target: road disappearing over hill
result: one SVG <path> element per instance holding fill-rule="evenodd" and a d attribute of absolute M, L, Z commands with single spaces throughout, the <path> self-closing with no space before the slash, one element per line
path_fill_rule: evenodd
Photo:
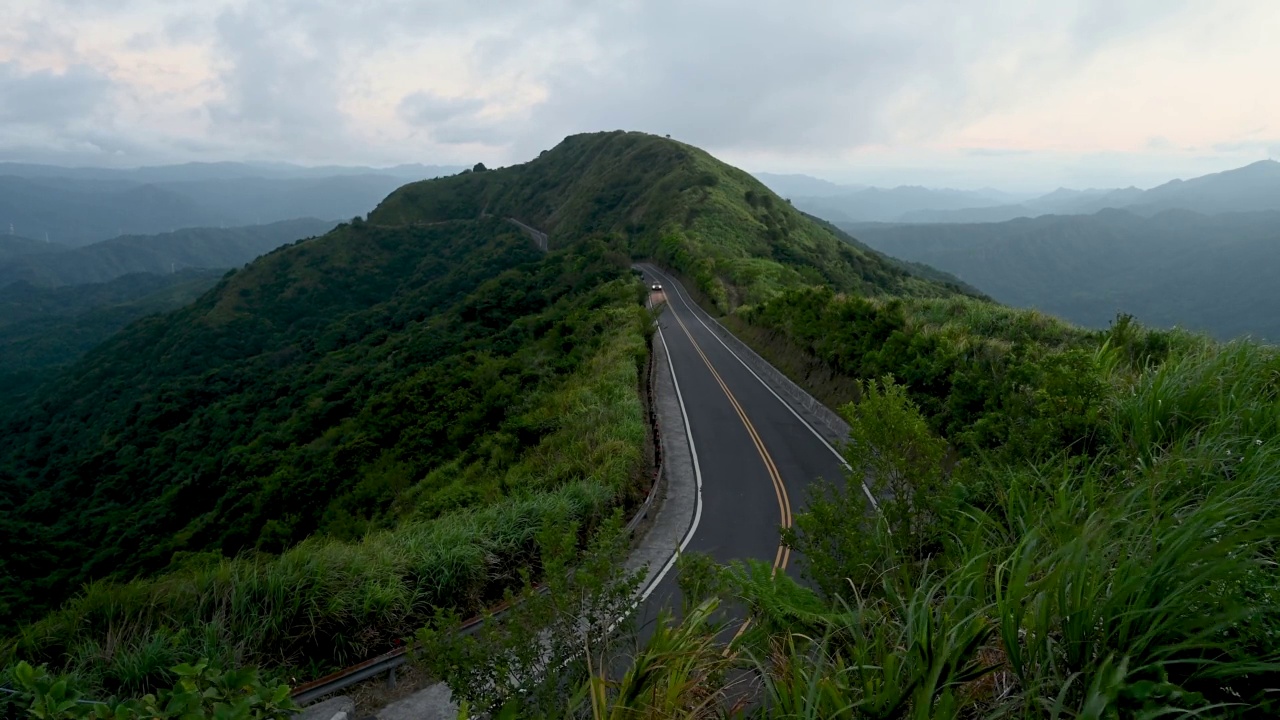
<path fill-rule="evenodd" d="M 843 477 L 845 466 L 839 453 L 736 352 L 713 331 L 715 321 L 693 301 L 680 283 L 673 277 L 651 264 L 640 264 L 646 284 L 660 283 L 663 289 L 653 292 L 653 301 L 667 304 L 657 320 L 662 340 L 666 345 L 681 395 L 701 479 L 701 508 L 684 551 L 707 553 L 719 562 L 755 558 L 796 576 L 795 556 L 780 542 L 780 529 L 791 525 L 806 496 L 806 487 L 818 477 L 835 481 Z M 657 583 L 641 615 L 641 625 L 652 620 L 660 608 L 679 608 L 679 595 L 673 572 Z"/>

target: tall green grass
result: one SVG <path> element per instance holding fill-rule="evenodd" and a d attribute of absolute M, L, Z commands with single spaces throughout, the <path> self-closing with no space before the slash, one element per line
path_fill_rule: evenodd
<path fill-rule="evenodd" d="M 991 456 L 977 458 L 954 474 L 954 492 L 935 500 L 942 547 L 922 556 L 905 547 L 867 556 L 869 571 L 856 578 L 818 578 L 823 594 L 759 566 L 726 569 L 720 585 L 749 608 L 754 624 L 731 648 L 739 667 L 760 679 L 753 707 L 721 705 L 723 716 L 771 718 L 967 718 L 1271 717 L 1280 711 L 1280 575 L 1276 571 L 1280 507 L 1280 356 L 1275 349 L 1241 342 L 1219 347 L 1190 341 L 1173 348 L 1164 363 L 1135 364 L 1104 357 L 1123 350 L 1105 344 L 1097 348 L 1109 390 L 1104 410 L 1109 435 L 1091 457 L 1061 455 L 1035 464 Z M 840 533 L 860 526 L 871 544 L 893 548 L 900 543 L 881 520 L 849 514 L 817 528 L 800 521 L 799 549 L 806 549 L 802 532 Z M 671 677 L 650 684 L 680 688 L 698 673 L 681 662 L 666 662 Z M 642 648 L 634 664 L 646 668 L 674 653 L 668 641 L 654 653 Z M 687 640 L 686 658 L 699 657 L 708 632 Z M 993 489 L 976 505 L 964 486 L 975 482 Z M 704 686 L 688 705 L 709 694 Z"/>

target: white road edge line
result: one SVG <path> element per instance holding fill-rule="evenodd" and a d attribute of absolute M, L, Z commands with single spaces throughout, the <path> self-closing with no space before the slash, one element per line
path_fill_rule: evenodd
<path fill-rule="evenodd" d="M 639 597 L 637 604 L 645 602 L 672 568 L 693 537 L 699 525 L 702 512 L 702 475 L 689 419 L 674 367 L 669 346 L 665 339 L 661 326 L 657 325 L 658 335 L 663 344 L 684 424 L 695 474 L 696 486 L 696 498 L 694 518 L 687 532 L 678 547 L 658 574 L 653 577 Z"/>
<path fill-rule="evenodd" d="M 840 452 L 829 443 L 788 403 L 766 382 L 731 348 L 703 321 L 698 312 L 693 309 L 685 298 L 678 283 L 653 265 L 648 264 L 657 274 L 667 279 L 675 290 L 682 303 L 698 321 L 726 350 L 738 360 L 749 373 L 754 377 L 833 454 L 846 469 L 852 471 L 851 467 Z M 879 508 L 878 503 L 866 484 L 864 479 L 860 483 L 864 492 L 874 507 Z"/>

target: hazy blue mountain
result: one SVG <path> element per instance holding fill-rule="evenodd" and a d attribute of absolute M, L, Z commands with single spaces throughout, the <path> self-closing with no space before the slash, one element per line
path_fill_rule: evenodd
<path fill-rule="evenodd" d="M 1149 217 L 1125 210 L 1107 210 L 1084 216 L 1049 215 L 989 224 L 843 224 L 843 228 L 867 245 L 897 258 L 924 263 L 950 273 L 1004 303 L 1040 309 L 1088 326 L 1104 327 L 1120 312 L 1129 312 L 1147 323 L 1204 330 L 1224 339 L 1248 334 L 1273 341 L 1280 341 L 1280 234 L 1280 212 L 1231 213 L 1209 216 L 1185 210 L 1166 210 Z"/>
<path fill-rule="evenodd" d="M 1016 203 L 971 207 L 959 209 L 929 209 L 906 213 L 897 220 L 910 223 L 929 222 L 935 223 L 966 222 L 1001 222 L 1021 217 L 1030 218 L 1050 214 L 1067 215 L 1092 214 L 1106 208 L 1116 208 L 1128 206 L 1143 195 L 1141 189 L 1132 187 L 1121 189 L 1095 189 L 1079 190 L 1060 188 L 1047 194 Z"/>
<path fill-rule="evenodd" d="M 356 175 L 378 175 L 395 177 L 411 181 L 453 174 L 463 170 L 463 166 L 445 166 L 414 164 L 405 164 L 384 168 L 357 166 L 330 166 L 308 167 L 284 163 L 202 162 L 124 169 L 115 168 L 69 167 L 34 164 L 0 162 L 0 175 L 34 178 L 62 178 L 88 180 L 121 180 L 137 183 L 174 182 L 244 178 L 248 177 L 284 179 L 317 178 Z"/>
<path fill-rule="evenodd" d="M 320 235 L 333 228 L 336 222 L 305 218 L 255 226 L 228 228 L 192 228 L 155 235 L 129 235 L 56 253 L 27 254 L 11 257 L 0 263 L 0 287 L 17 282 L 24 282 L 45 286 L 56 286 L 103 282 L 132 273 L 167 273 L 188 268 L 229 268 L 238 267 L 277 247 L 303 238 Z"/>
<path fill-rule="evenodd" d="M 1019 203 L 1006 205 L 977 207 L 945 210 L 931 209 L 919 210 L 906 213 L 895 219 L 897 223 L 997 223 L 1019 218 L 1037 217 L 1046 213 L 1032 208 L 1025 204 Z"/>
<path fill-rule="evenodd" d="M 196 200 L 155 185 L 140 185 L 124 181 L 50 178 L 25 178 L 0 176 L 0 228 L 13 227 L 17 235 L 40 238 L 47 236 L 54 242 L 70 245 L 82 245 L 130 232 L 151 233 L 198 225 L 215 224 L 215 214 Z"/>
<path fill-rule="evenodd" d="M 1148 190 L 1127 206 L 1136 212 L 1150 214 L 1172 208 L 1183 208 L 1206 214 L 1268 210 L 1280 210 L 1280 161 L 1264 160 L 1236 169 L 1185 180 L 1175 180 Z"/>
<path fill-rule="evenodd" d="M 0 329 L 8 328 L 39 318 L 74 316 L 96 308 L 128 304 L 161 291 L 198 280 L 207 287 L 227 272 L 221 269 L 187 269 L 171 273 L 132 273 L 101 283 L 92 283 L 74 286 L 48 287 L 19 282 L 0 287 Z"/>
<path fill-rule="evenodd" d="M 306 168 L 284 165 L 254 165 L 239 163 L 204 163 L 129 170 L 70 168 L 0 163 L 0 233 L 12 226 L 16 234 L 73 246 L 84 245 L 125 234 L 153 234 L 188 227 L 216 227 L 268 223 L 300 217 L 346 219 L 367 213 L 392 191 L 409 181 L 435 176 L 453 168 L 414 165 L 378 170 L 363 168 Z"/>
<path fill-rule="evenodd" d="M 936 189 L 914 186 L 902 186 L 890 189 L 877 188 L 873 187 L 845 194 L 823 197 L 791 197 L 793 204 L 803 211 L 834 222 L 863 221 L 895 221 L 907 214 L 924 210 L 953 210 L 993 204 L 996 200 L 982 191 Z"/>
<path fill-rule="evenodd" d="M 800 174 L 752 173 L 758 180 L 779 195 L 785 198 L 808 197 L 828 197 L 851 193 L 865 188 L 868 186 L 855 184 L 840 184 L 812 176 Z"/>
<path fill-rule="evenodd" d="M 403 179 L 384 175 L 350 175 L 315 178 L 281 179 L 273 178 L 242 178 L 235 180 L 195 180 L 170 183 L 158 186 L 201 204 L 214 219 L 213 225 L 254 225 L 284 219 L 304 217 L 321 217 L 347 220 L 356 215 L 364 215 L 395 189 L 404 184 Z"/>
<path fill-rule="evenodd" d="M 66 246 L 23 237 L 14 235 L 0 235 L 0 263 L 16 257 L 34 254 L 56 253 L 67 249 Z"/>
<path fill-rule="evenodd" d="M 1263 160 L 1244 167 L 1186 180 L 1175 180 L 1145 191 L 1138 188 L 1075 190 L 1062 188 L 1037 198 L 1016 203 L 950 208 L 936 206 L 905 213 L 889 220 L 914 223 L 949 223 L 1000 222 L 1021 217 L 1036 217 L 1047 214 L 1091 214 L 1107 208 L 1127 209 L 1137 214 L 1149 216 L 1168 209 L 1183 209 L 1211 215 L 1227 212 L 1250 212 L 1280 209 L 1280 161 Z"/>

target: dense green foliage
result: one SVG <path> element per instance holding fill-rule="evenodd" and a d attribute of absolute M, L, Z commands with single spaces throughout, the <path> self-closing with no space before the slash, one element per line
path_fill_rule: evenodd
<path fill-rule="evenodd" d="M 130 323 L 147 315 L 173 310 L 190 302 L 215 284 L 222 272 L 210 270 L 188 270 L 166 275 L 144 274 L 127 275 L 108 282 L 61 288 L 43 288 L 20 282 L 0 288 L 0 415 L 30 395 L 44 382 L 52 378 L 84 354 Z"/>
<path fill-rule="evenodd" d="M 206 227 L 190 228 L 154 235 L 123 235 L 82 247 L 68 248 L 49 246 L 58 249 L 41 252 L 28 251 L 6 258 L 0 255 L 0 286 L 20 281 L 39 286 L 55 286 L 101 283 L 132 273 L 166 274 L 193 268 L 236 268 L 282 245 L 321 234 L 331 229 L 337 223 L 309 218 L 301 218 L 264 225 L 227 228 Z"/>
<path fill-rule="evenodd" d="M 469 700 L 523 718 L 551 709 L 605 717 L 1104 717 L 1165 714 L 1243 715 L 1276 711 L 1269 691 L 1280 679 L 1280 592 L 1274 572 L 1280 435 L 1280 356 L 1255 344 L 1221 346 L 1185 332 L 1145 330 L 1125 315 L 1100 332 L 979 299 L 938 272 L 893 262 L 795 211 L 743 174 L 688 146 L 634 133 L 574 136 L 526 166 L 473 171 L 400 189 L 367 218 L 260 258 L 179 312 L 138 322 L 90 355 L 7 424 L 0 448 L 4 612 L 41 613 L 40 598 L 69 598 L 12 635 L 11 654 L 69 673 L 76 688 L 139 694 L 172 685 L 172 666 L 204 657 L 221 667 L 257 665 L 311 675 L 413 635 L 442 653 L 424 661 Z M 691 280 L 696 293 L 766 357 L 845 414 L 852 428 L 850 483 L 816 486 L 788 538 L 812 583 L 803 587 L 759 564 L 717 569 L 692 557 L 681 561 L 684 624 L 661 624 L 646 647 L 621 657 L 609 633 L 636 580 L 619 569 L 618 505 L 633 499 L 645 468 L 640 382 L 649 322 L 627 257 L 654 256 Z M 441 628 L 516 591 L 529 603 L 473 640 L 440 634 Z M 723 614 L 746 606 L 754 621 L 727 649 Z M 510 218 L 549 231 L 551 252 L 543 255 Z M 760 694 L 736 683 L 745 668 L 764 680 Z"/>
<path fill-rule="evenodd" d="M 369 223 L 393 225 L 430 223 L 485 214 L 515 218 L 549 232 L 553 248 L 596 233 L 625 238 L 634 256 L 654 258 L 689 276 L 696 288 L 723 309 L 761 302 L 787 287 L 817 283 L 845 291 L 947 296 L 955 291 L 922 279 L 875 252 L 841 242 L 830 230 L 809 220 L 746 173 L 719 162 L 698 148 L 645 134 L 618 132 L 572 136 L 530 163 L 496 171 L 473 173 L 404 186 L 370 213 Z"/>
<path fill-rule="evenodd" d="M 1103 332 L 1078 329 L 1037 312 L 1009 309 L 977 298 L 848 293 L 795 285 L 735 308 L 724 321 L 768 358 L 844 412 L 853 430 L 845 455 L 854 470 L 847 483 L 816 485 L 788 537 L 811 584 L 804 587 L 758 563 L 708 571 L 707 563 L 682 563 L 687 619 L 655 631 L 643 648 L 601 658 L 576 692 L 554 673 L 502 698 L 457 687 L 512 717 L 590 713 L 594 717 L 704 717 L 851 718 L 1269 716 L 1276 712 L 1274 689 L 1280 681 L 1280 579 L 1273 573 L 1280 516 L 1272 499 L 1280 488 L 1280 354 L 1248 342 L 1223 346 L 1181 331 L 1148 330 L 1122 314 Z M 725 649 L 725 626 L 710 609 L 744 605 L 753 617 L 749 629 Z M 733 670 L 747 670 L 764 682 L 757 694 Z"/>
<path fill-rule="evenodd" d="M 645 468 L 640 378 L 648 329 L 642 289 L 627 270 L 628 256 L 656 255 L 700 277 L 700 287 L 724 303 L 763 302 L 794 283 L 818 282 L 853 291 L 953 294 L 808 220 L 745 175 L 688 146 L 641 134 L 575 136 L 523 167 L 473 171 L 404 187 L 371 213 L 326 235 L 279 249 L 226 276 L 194 303 L 168 315 L 144 318 L 96 349 L 6 420 L 0 444 L 0 532 L 10 553 L 0 561 L 0 615 L 19 628 L 8 647 L 14 657 L 49 663 L 91 692 L 147 692 L 173 682 L 167 668 L 205 656 L 222 667 L 258 664 L 307 676 L 384 649 L 440 611 L 475 612 L 541 571 L 541 534 L 570 524 L 589 537 L 607 514 L 634 497 Z M 550 231 L 551 253 L 540 253 L 510 218 Z"/>
<path fill-rule="evenodd" d="M 527 705 L 543 688 L 511 696 L 509 717 L 562 716 L 566 704 L 597 718 L 703 718 L 1272 717 L 1279 709 L 1274 689 L 1280 685 L 1280 578 L 1274 572 L 1280 526 L 1280 353 L 1244 342 L 1219 347 L 1200 338 L 1142 329 L 1124 317 L 1104 334 L 1075 333 L 1074 347 L 1043 352 L 1085 355 L 1071 370 L 1072 387 L 1060 387 L 1053 376 L 1026 377 L 1026 391 L 1047 401 L 1038 405 L 1003 405 L 1012 425 L 1069 427 L 1080 406 L 1093 407 L 1087 427 L 1039 438 L 1037 459 L 1007 438 L 994 448 L 955 458 L 932 428 L 941 413 L 912 402 L 909 388 L 890 379 L 860 383 L 861 401 L 843 407 L 853 433 L 845 454 L 854 470 L 847 485 L 819 484 L 787 537 L 812 585 L 802 585 L 758 561 L 717 570 L 705 561 L 681 561 L 681 585 L 689 611 L 683 621 L 656 629 L 648 643 L 612 662 L 600 662 L 578 692 L 558 695 L 558 705 Z M 727 617 L 707 612 L 727 600 L 747 606 L 752 623 L 725 648 Z M 984 320 L 1036 319 L 1016 310 L 964 317 L 964 325 L 1000 340 L 1029 330 L 994 331 Z M 871 507 L 861 482 L 867 482 L 879 507 Z"/>
<path fill-rule="evenodd" d="M 1147 341 L 1128 324 L 1118 327 L 1077 372 L 1104 388 L 1092 457 L 1072 460 L 1065 437 L 1058 454 L 1041 461 L 983 456 L 951 468 L 936 460 L 920 473 L 949 475 L 950 485 L 930 498 L 912 498 L 910 510 L 934 519 L 931 543 L 918 544 L 886 523 L 869 522 L 863 493 L 837 490 L 814 500 L 794 539 L 826 594 L 800 606 L 825 608 L 802 625 L 786 621 L 784 634 L 804 656 L 816 651 L 824 661 L 793 677 L 775 677 L 776 690 L 790 696 L 816 682 L 864 714 L 887 698 L 879 688 L 896 687 L 893 702 L 918 717 L 1080 714 L 1097 717 L 1193 712 L 1222 716 L 1270 715 L 1276 711 L 1271 690 L 1280 679 L 1280 650 L 1274 637 L 1280 618 L 1280 586 L 1273 572 L 1280 521 L 1273 498 L 1280 469 L 1274 449 L 1280 439 L 1280 356 L 1259 346 L 1178 344 L 1161 363 L 1130 362 L 1133 340 Z M 913 444 L 935 442 L 925 428 L 893 435 L 899 412 L 877 403 L 849 418 L 859 434 L 888 441 L 851 454 L 910 454 Z M 882 668 L 869 677 L 836 670 L 857 665 Z M 831 717 L 828 705 L 810 709 L 814 716 Z M 824 639 L 815 646 L 795 633 Z M 1072 414 L 1070 401 L 1057 412 Z"/>
<path fill-rule="evenodd" d="M 270 686 L 262 682 L 257 671 L 250 669 L 222 671 L 201 660 L 194 664 L 181 664 L 170 669 L 177 681 L 174 686 L 135 700 L 107 701 L 84 699 L 75 685 L 74 679 L 49 673 L 46 667 L 34 667 L 24 662 L 15 666 L 9 674 L 22 693 L 8 708 L 0 699 L 0 710 L 24 710 L 27 715 L 42 720 L 84 719 L 101 720 L 161 720 L 185 718 L 216 718 L 220 720 L 285 720 L 300 710 L 290 697 L 288 685 Z"/>
<path fill-rule="evenodd" d="M 1039 309 L 1087 326 L 1102 327 L 1118 312 L 1131 313 L 1151 326 L 1188 328 L 1226 339 L 1249 335 L 1274 342 L 1280 339 L 1280 291 L 1272 280 L 1280 271 L 1280 256 L 1274 251 L 1280 239 L 1280 211 L 1205 216 L 1183 211 L 1167 211 L 1148 218 L 1124 211 L 1105 211 L 1089 216 L 1047 216 L 989 224 L 845 225 L 845 229 L 875 249 L 906 260 L 921 262 L 955 274 L 1003 303 Z"/>
<path fill-rule="evenodd" d="M 835 406 L 860 398 L 857 380 L 894 375 L 924 412 L 932 428 L 965 454 L 998 451 L 1013 457 L 1032 459 L 1056 452 L 1065 445 L 1077 454 L 1090 452 L 1096 442 L 1103 389 L 1097 379 L 1081 373 L 1097 347 L 1098 336 L 1034 312 L 1012 310 L 976 299 L 875 299 L 836 295 L 824 287 L 791 291 L 734 319 L 743 336 L 782 369 L 810 385 L 823 400 Z M 1142 346 L 1133 348 L 1141 360 L 1162 359 L 1170 344 L 1183 339 L 1181 335 L 1143 334 Z"/>
<path fill-rule="evenodd" d="M 0 448 L 4 460 L 7 546 L 5 597 L 11 612 L 31 613 L 66 595 L 86 579 L 159 570 L 193 553 L 232 556 L 249 548 L 277 552 L 318 530 L 350 538 L 384 522 L 398 493 L 444 464 L 465 464 L 472 451 L 501 464 L 538 441 L 545 426 L 512 424 L 537 387 L 578 367 L 612 331 L 597 309 L 638 300 L 621 257 L 610 258 L 605 246 L 587 246 L 543 259 L 511 225 L 492 220 L 412 229 L 349 227 L 278 252 L 225 280 L 188 309 L 138 323 L 92 354 L 7 426 Z M 494 499 L 505 492 L 496 477 L 435 498 L 435 512 Z M 428 477 L 447 491 L 449 474 Z"/>

